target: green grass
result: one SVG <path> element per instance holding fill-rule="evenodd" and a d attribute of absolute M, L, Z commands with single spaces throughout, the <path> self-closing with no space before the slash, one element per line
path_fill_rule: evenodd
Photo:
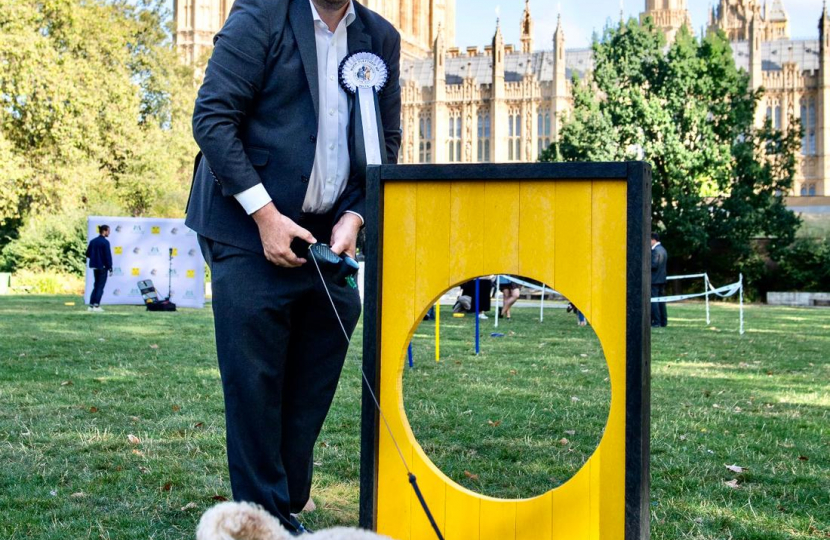
<path fill-rule="evenodd" d="M 116 307 L 99 316 L 82 311 L 78 297 L 0 297 L 0 539 L 190 539 L 201 511 L 230 494 L 223 444 L 223 408 L 209 310 L 150 315 L 137 307 Z M 659 539 L 810 539 L 830 537 L 830 310 L 748 307 L 746 336 L 737 336 L 737 310 L 732 306 L 714 306 L 712 329 L 704 326 L 702 305 L 670 306 L 670 328 L 653 333 L 652 436 L 652 535 Z M 550 310 L 544 325 L 534 321 L 536 310 L 517 310 L 504 338 L 485 337 L 482 357 L 471 356 L 470 320 L 442 319 L 444 361 L 437 365 L 431 360 L 429 326 L 416 335 L 416 369 L 405 374 L 406 407 L 427 450 L 451 476 L 467 470 L 479 479 L 458 478 L 478 491 L 521 495 L 541 492 L 561 481 L 589 446 L 598 429 L 567 425 L 601 418 L 603 382 L 588 330 L 580 338 L 572 316 Z M 336 399 L 317 448 L 314 493 L 319 510 L 304 518 L 312 528 L 357 522 L 360 377 L 356 366 L 361 346 L 359 330 Z M 580 402 L 570 401 L 572 389 L 547 388 L 566 370 L 581 380 Z M 491 470 L 516 470 L 512 479 L 493 478 Z M 518 342 L 534 343 L 530 356 L 515 349 Z M 748 469 L 739 475 L 724 468 L 734 463 Z M 564 435 L 570 443 L 542 451 Z M 460 451 L 440 456 L 452 444 Z M 141 439 L 137 445 L 127 440 L 131 434 Z M 724 483 L 737 478 L 738 489 Z"/>

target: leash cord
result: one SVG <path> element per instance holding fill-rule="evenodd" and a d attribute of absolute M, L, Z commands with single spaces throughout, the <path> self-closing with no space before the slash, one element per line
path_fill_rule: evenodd
<path fill-rule="evenodd" d="M 416 476 L 412 473 L 401 449 L 393 433 L 374 391 L 362 366 L 359 366 L 363 381 L 382 420 L 390 437 L 407 472 L 409 481 L 431 525 L 439 540 L 445 540 L 418 486 Z M 319 265 L 314 251 L 309 248 L 309 252 L 317 270 L 319 277 L 347 343 L 350 345 L 350 338 L 347 332 L 331 295 Z"/>

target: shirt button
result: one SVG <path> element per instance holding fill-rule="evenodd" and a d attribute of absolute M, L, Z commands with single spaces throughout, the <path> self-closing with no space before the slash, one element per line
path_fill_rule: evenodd
<path fill-rule="evenodd" d="M 335 114 L 335 110 L 334 109 L 330 109 L 329 111 L 329 115 L 332 116 Z"/>
<path fill-rule="evenodd" d="M 330 150 L 334 150 L 335 146 L 334 144 L 330 144 L 329 147 Z"/>
<path fill-rule="evenodd" d="M 334 76 L 332 75 L 330 75 L 329 78 L 330 81 L 334 81 Z"/>

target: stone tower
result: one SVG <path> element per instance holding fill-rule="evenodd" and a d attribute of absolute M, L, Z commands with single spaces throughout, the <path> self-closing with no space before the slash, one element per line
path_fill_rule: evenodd
<path fill-rule="evenodd" d="M 818 174 L 824 181 L 819 183 L 816 195 L 827 195 L 830 188 L 830 17 L 825 0 L 819 24 L 819 72 L 818 95 L 818 123 L 817 152 L 819 157 Z"/>
<path fill-rule="evenodd" d="M 661 30 L 665 35 L 668 42 L 673 41 L 677 33 L 681 27 L 686 26 L 691 30 L 691 19 L 687 7 L 686 0 L 646 0 L 645 10 L 641 15 L 641 23 L 645 18 L 650 17 L 654 22 L 655 26 Z"/>

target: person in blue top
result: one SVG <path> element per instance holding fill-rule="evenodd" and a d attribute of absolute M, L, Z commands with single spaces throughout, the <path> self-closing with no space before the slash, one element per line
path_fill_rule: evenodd
<path fill-rule="evenodd" d="M 110 233 L 110 227 L 107 225 L 98 226 L 99 236 L 93 239 L 89 244 L 86 251 L 86 256 L 89 260 L 89 267 L 93 270 L 94 276 L 94 284 L 89 303 L 88 311 L 95 312 L 104 312 L 100 305 L 108 275 L 112 275 L 112 258 L 109 241 L 107 239 Z"/>

